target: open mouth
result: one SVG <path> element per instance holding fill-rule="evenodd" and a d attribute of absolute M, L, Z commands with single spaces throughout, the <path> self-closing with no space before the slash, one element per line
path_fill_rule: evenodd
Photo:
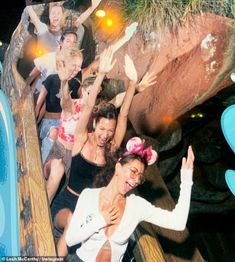
<path fill-rule="evenodd" d="M 100 145 L 105 145 L 107 143 L 107 139 L 100 139 Z"/>
<path fill-rule="evenodd" d="M 52 20 L 53 24 L 57 24 L 59 21 L 59 19 L 54 19 Z"/>
<path fill-rule="evenodd" d="M 133 189 L 134 187 L 135 189 L 135 184 L 131 183 L 127 181 L 126 184 L 125 188 L 126 192 L 127 192 Z"/>

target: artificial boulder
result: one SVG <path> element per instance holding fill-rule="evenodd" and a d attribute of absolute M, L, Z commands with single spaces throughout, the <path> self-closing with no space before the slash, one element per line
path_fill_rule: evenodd
<path fill-rule="evenodd" d="M 235 47 L 233 21 L 228 18 L 209 13 L 204 13 L 200 15 L 189 16 L 184 25 L 180 27 L 173 33 L 168 30 L 164 34 L 153 33 L 150 41 L 146 43 L 142 39 L 138 33 L 122 48 L 117 53 L 118 61 L 108 77 L 115 79 L 122 79 L 125 74 L 123 66 L 125 53 L 128 53 L 133 59 L 137 69 L 140 80 L 147 71 L 154 72 L 157 77 L 157 83 L 135 96 L 132 105 L 129 116 L 133 126 L 138 133 L 146 134 L 155 136 L 160 131 L 165 130 L 171 122 L 192 108 L 202 103 L 222 89 L 231 85 L 230 74 L 235 66 L 234 53 Z M 100 50 L 107 46 L 107 39 L 102 35 L 97 31 L 97 37 L 99 44 Z"/>

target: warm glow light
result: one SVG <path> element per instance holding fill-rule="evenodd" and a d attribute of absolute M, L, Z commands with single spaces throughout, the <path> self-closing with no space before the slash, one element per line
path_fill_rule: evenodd
<path fill-rule="evenodd" d="M 106 25 L 109 27 L 110 27 L 114 24 L 113 23 L 112 19 L 107 19 L 106 21 Z"/>
<path fill-rule="evenodd" d="M 116 37 L 120 36 L 121 32 L 122 32 L 123 24 L 124 23 L 121 14 L 115 9 L 105 9 L 105 16 L 103 17 L 100 16 L 102 16 L 102 12 L 97 12 L 101 10 L 99 10 L 97 11 L 96 16 L 96 22 L 98 27 L 100 31 L 99 30 L 100 33 L 105 35 L 111 39 L 115 39 Z"/>
<path fill-rule="evenodd" d="M 96 14 L 97 17 L 101 18 L 105 16 L 106 15 L 105 11 L 100 9 L 101 10 L 97 10 L 95 14 Z"/>
<path fill-rule="evenodd" d="M 39 45 L 33 38 L 31 39 L 27 42 L 26 43 L 25 47 L 25 51 L 24 55 L 29 58 L 31 59 L 35 59 L 37 57 L 41 56 L 47 52 L 48 52 L 46 48 L 42 45 Z"/>
<path fill-rule="evenodd" d="M 44 52 L 40 49 L 37 49 L 36 52 L 36 56 L 41 56 L 43 53 Z"/>
<path fill-rule="evenodd" d="M 0 46 L 4 45 L 3 44 L 2 40 L 1 42 L 0 40 Z"/>
<path fill-rule="evenodd" d="M 163 122 L 168 124 L 172 122 L 173 120 L 173 116 L 171 115 L 164 115 L 163 118 Z"/>

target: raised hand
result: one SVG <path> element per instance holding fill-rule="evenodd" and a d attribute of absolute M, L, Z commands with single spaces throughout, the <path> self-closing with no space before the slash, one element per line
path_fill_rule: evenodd
<path fill-rule="evenodd" d="M 194 160 L 194 154 L 191 146 L 189 146 L 188 151 L 187 157 L 188 158 L 184 157 L 183 156 L 181 169 L 188 170 L 192 170 L 194 165 L 193 166 Z"/>
<path fill-rule="evenodd" d="M 107 209 L 101 211 L 102 214 L 106 222 L 106 226 L 115 224 L 117 219 L 118 219 L 119 215 L 119 209 L 115 206 L 113 205 Z"/>
<path fill-rule="evenodd" d="M 92 0 L 92 7 L 95 8 L 100 4 L 101 0 Z"/>
<path fill-rule="evenodd" d="M 136 83 L 138 79 L 137 72 L 132 59 L 127 55 L 125 55 L 125 63 L 124 67 L 126 75 L 130 80 Z"/>
<path fill-rule="evenodd" d="M 64 61 L 60 60 L 57 60 L 56 63 L 56 67 L 57 73 L 61 81 L 65 81 L 69 80 L 73 72 L 73 71 L 70 67 L 66 66 Z"/>
<path fill-rule="evenodd" d="M 137 28 L 138 24 L 139 23 L 135 22 L 131 24 L 127 27 L 126 26 L 125 33 L 125 38 L 127 41 L 132 37 L 135 32 Z"/>
<path fill-rule="evenodd" d="M 109 72 L 113 67 L 116 62 L 116 58 L 113 62 L 112 59 L 113 61 L 113 55 L 114 53 L 112 48 L 110 47 L 108 47 L 108 48 L 104 50 L 100 56 L 99 72 L 100 73 L 105 74 Z"/>
<path fill-rule="evenodd" d="M 156 76 L 154 72 L 149 73 L 148 71 L 143 77 L 141 81 L 139 83 L 136 89 L 137 89 L 138 92 L 143 92 L 146 88 L 155 84 L 156 84 L 157 80 L 156 81 Z"/>

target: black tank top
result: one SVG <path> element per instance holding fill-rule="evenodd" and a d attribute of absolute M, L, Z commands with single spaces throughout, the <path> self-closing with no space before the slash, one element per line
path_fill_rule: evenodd
<path fill-rule="evenodd" d="M 80 194 L 82 190 L 88 187 L 92 187 L 92 185 L 94 181 L 95 176 L 104 168 L 104 165 L 100 166 L 94 163 L 93 163 L 86 159 L 84 157 L 81 153 L 78 154 L 72 157 L 71 167 L 70 172 L 69 178 L 68 185 L 72 190 Z"/>

